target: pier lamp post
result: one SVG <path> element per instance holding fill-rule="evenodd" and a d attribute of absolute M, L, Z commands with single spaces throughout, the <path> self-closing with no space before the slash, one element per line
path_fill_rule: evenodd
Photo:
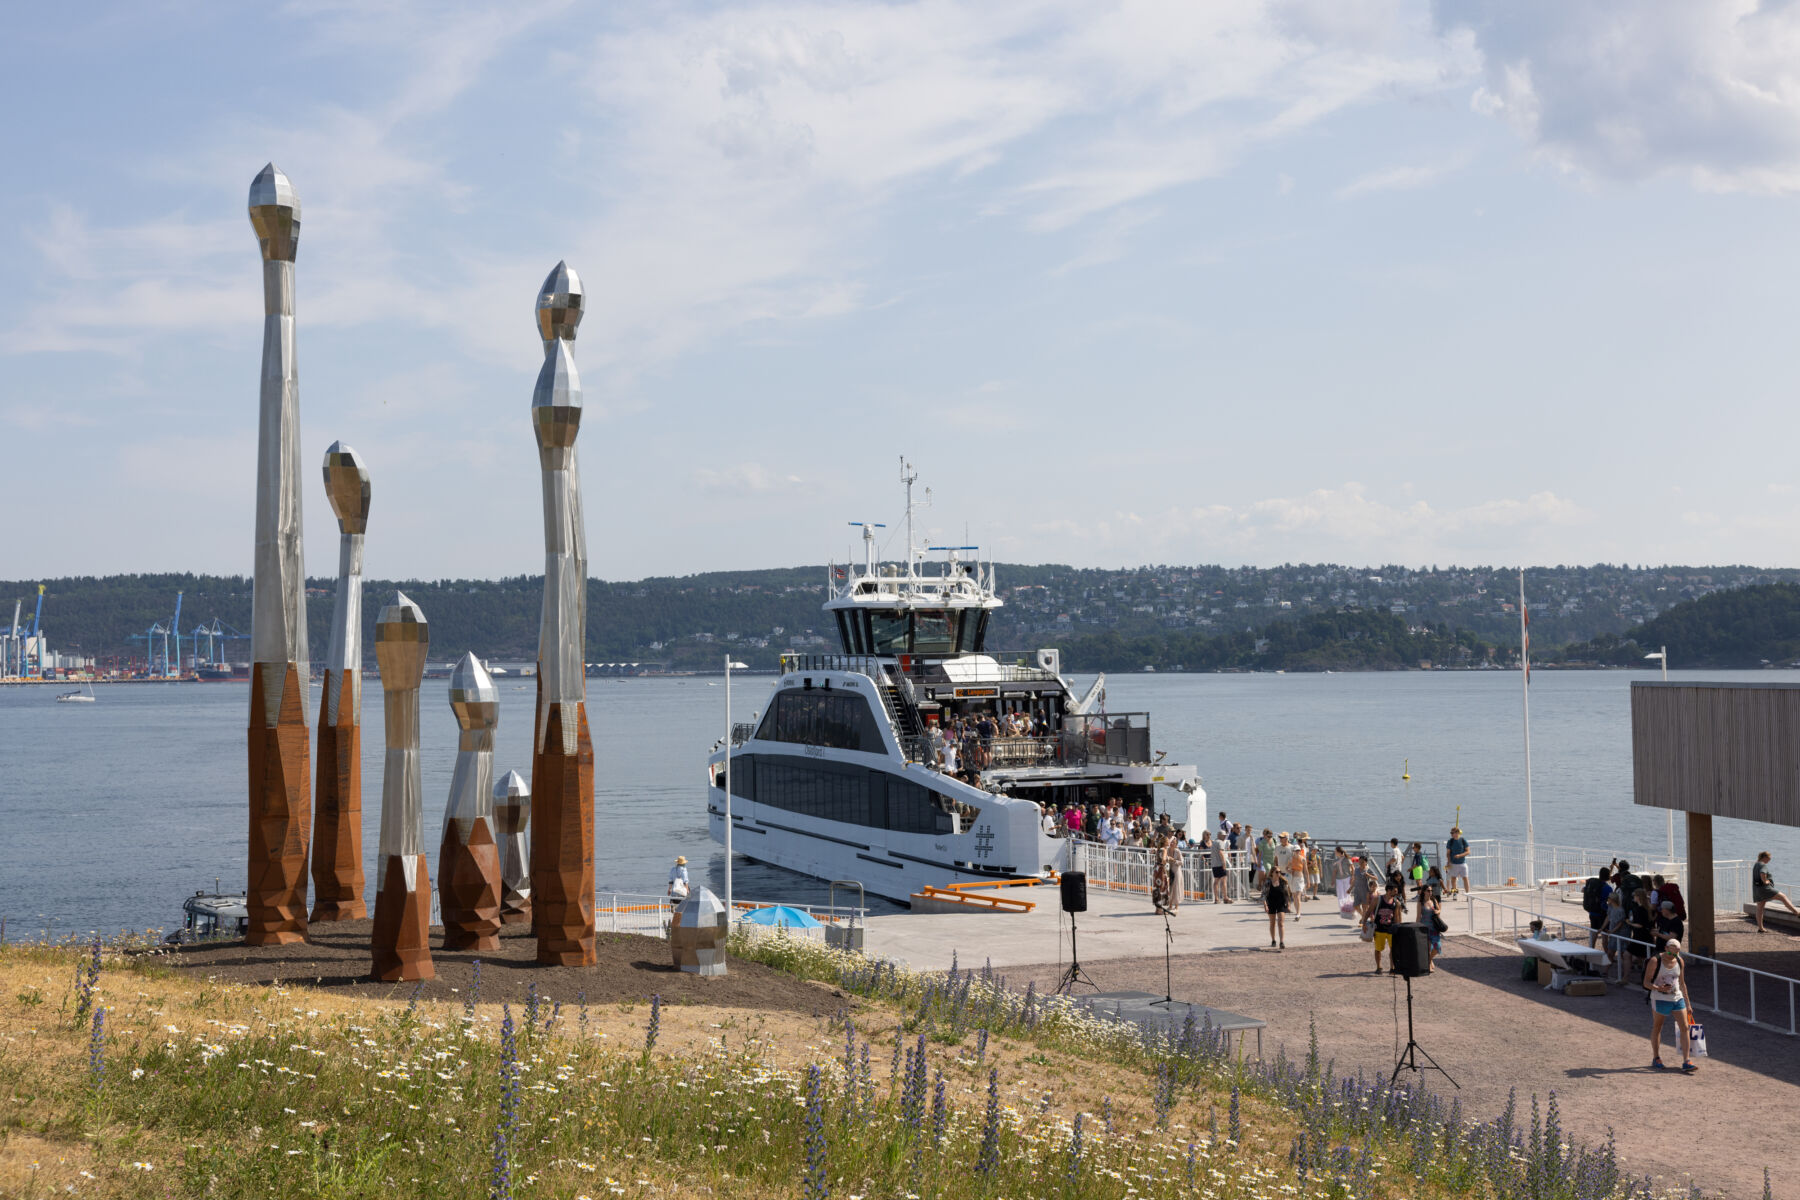
<path fill-rule="evenodd" d="M 732 843 L 733 827 L 732 813 L 731 766 L 733 744 L 733 727 L 731 713 L 731 680 L 733 670 L 747 669 L 747 665 L 733 660 L 727 655 L 725 661 L 725 706 L 724 813 L 725 835 L 724 844 L 726 857 L 725 870 L 725 903 L 727 924 L 734 918 L 733 895 Z"/>
<path fill-rule="evenodd" d="M 1674 809 L 1666 810 L 1667 830 L 1667 861 L 1672 868 L 1675 860 L 1675 838 Z M 1660 661 L 1662 682 L 1668 682 L 1668 661 L 1666 644 L 1657 651 L 1644 655 L 1645 660 L 1656 660 Z"/>

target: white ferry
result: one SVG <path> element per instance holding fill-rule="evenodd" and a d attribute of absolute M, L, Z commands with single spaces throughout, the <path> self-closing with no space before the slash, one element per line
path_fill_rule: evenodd
<path fill-rule="evenodd" d="M 1116 797 L 1156 809 L 1156 784 L 1176 790 L 1171 816 L 1177 824 L 1205 828 L 1205 797 L 1195 768 L 1169 763 L 1152 751 L 1149 715 L 1105 711 L 1104 675 L 1078 697 L 1061 673 L 1058 649 L 1004 655 L 985 648 L 990 616 L 1004 604 L 996 593 L 993 566 L 962 558 L 976 547 L 914 547 L 910 474 L 902 467 L 907 492 L 906 561 L 878 563 L 873 525 L 863 524 L 864 564 L 829 568 L 825 610 L 833 615 L 843 652 L 834 654 L 784 654 L 775 688 L 758 719 L 733 727 L 730 747 L 718 744 L 709 759 L 708 825 L 714 841 L 725 842 L 725 758 L 730 754 L 732 849 L 748 858 L 823 879 L 860 881 L 869 892 L 904 903 L 923 887 L 1041 875 L 1066 866 L 1068 840 L 1045 831 L 1044 812 Z M 945 733 L 984 719 L 999 727 L 1029 723 L 1030 733 L 973 735 L 967 743 Z M 927 564 L 927 555 L 942 552 L 943 562 Z"/>

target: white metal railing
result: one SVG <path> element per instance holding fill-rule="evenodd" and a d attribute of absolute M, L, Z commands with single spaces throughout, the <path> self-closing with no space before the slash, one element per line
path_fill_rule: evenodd
<path fill-rule="evenodd" d="M 1467 863 L 1472 889 L 1537 888 L 1543 880 L 1585 879 L 1621 859 L 1632 864 L 1633 873 L 1647 878 L 1659 874 L 1673 880 L 1686 893 L 1690 884 L 1685 860 L 1669 861 L 1665 855 L 1644 855 L 1543 843 L 1529 847 L 1522 841 L 1492 838 L 1471 840 Z M 1744 860 L 1713 860 L 1714 909 L 1737 912 L 1748 899 L 1749 864 Z M 1578 883 L 1553 888 L 1563 898 L 1581 889 Z"/>
<path fill-rule="evenodd" d="M 1800 980 L 1693 953 L 1683 953 L 1688 969 L 1689 993 L 1698 993 L 1693 965 L 1701 965 L 1710 999 L 1693 994 L 1688 997 L 1691 1005 L 1733 1020 L 1800 1037 Z M 1473 893 L 1467 897 L 1469 934 L 1497 943 L 1503 933 L 1515 939 L 1529 934 L 1532 922 L 1541 922 L 1545 931 L 1555 926 L 1563 940 L 1582 941 L 1594 933 L 1588 924 L 1545 915 Z M 1785 1000 L 1786 1025 L 1761 1019 L 1758 1002 L 1759 986 Z M 1654 946 L 1620 934 L 1603 934 L 1615 950 L 1625 944 L 1641 947 L 1645 957 L 1655 952 Z M 1722 980 L 1742 984 L 1741 998 L 1734 987 L 1731 999 L 1744 1001 L 1728 1009 L 1721 987 Z M 1480 930 L 1477 906 L 1485 906 L 1487 931 Z M 1761 1011 L 1766 1014 L 1770 1006 L 1765 1002 Z M 1777 1011 L 1782 1007 L 1778 999 L 1774 1006 Z M 1625 982 L 1622 963 L 1620 982 Z"/>
<path fill-rule="evenodd" d="M 666 895 L 610 892 L 596 894 L 596 930 L 603 932 L 622 932 L 666 939 L 674 905 Z M 856 926 L 866 923 L 867 908 L 796 903 L 785 905 L 804 912 L 825 924 L 845 923 Z M 734 899 L 733 924 L 743 913 L 755 908 L 768 907 L 777 902 Z"/>
<path fill-rule="evenodd" d="M 1069 869 L 1087 872 L 1089 887 L 1150 894 L 1153 882 L 1153 851 L 1148 847 L 1110 846 L 1076 839 L 1069 842 Z M 1183 852 L 1183 902 L 1202 902 L 1211 899 L 1213 879 L 1210 853 L 1191 849 Z M 1249 851 L 1226 851 L 1226 869 L 1227 897 L 1235 901 L 1250 900 L 1257 894 L 1251 888 Z"/>

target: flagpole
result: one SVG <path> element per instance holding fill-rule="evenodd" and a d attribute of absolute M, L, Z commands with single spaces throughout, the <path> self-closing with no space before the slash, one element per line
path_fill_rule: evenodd
<path fill-rule="evenodd" d="M 1521 636 L 1522 696 L 1524 731 L 1527 874 L 1526 887 L 1535 887 L 1535 835 L 1533 815 L 1529 696 L 1529 619 L 1526 605 L 1523 567 L 1519 571 L 1519 600 Z"/>

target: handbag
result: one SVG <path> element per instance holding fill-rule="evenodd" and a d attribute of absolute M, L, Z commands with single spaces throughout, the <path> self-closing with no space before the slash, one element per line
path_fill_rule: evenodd
<path fill-rule="evenodd" d="M 1437 910 L 1428 910 L 1432 930 L 1440 935 L 1448 932 L 1449 926 Z"/>
<path fill-rule="evenodd" d="M 1690 1051 L 1692 1056 L 1699 1057 L 1708 1057 L 1705 1029 L 1703 1023 L 1696 1021 L 1689 1021 L 1688 1026 Z"/>

